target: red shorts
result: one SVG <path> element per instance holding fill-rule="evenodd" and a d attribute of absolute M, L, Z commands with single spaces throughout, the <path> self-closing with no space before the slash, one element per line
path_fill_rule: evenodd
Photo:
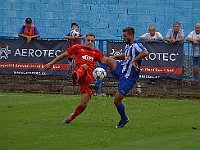
<path fill-rule="evenodd" d="M 89 94 L 90 97 L 92 97 L 92 89 L 89 88 L 88 85 L 93 83 L 94 82 L 93 77 L 92 77 L 86 73 L 86 75 L 80 78 L 79 78 L 78 82 L 80 85 L 80 94 L 86 93 Z"/>

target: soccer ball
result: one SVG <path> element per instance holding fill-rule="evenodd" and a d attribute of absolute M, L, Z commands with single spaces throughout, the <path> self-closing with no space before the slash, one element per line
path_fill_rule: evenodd
<path fill-rule="evenodd" d="M 93 76 L 95 80 L 103 80 L 106 76 L 107 75 L 106 71 L 102 68 L 96 68 L 93 72 Z"/>
<path fill-rule="evenodd" d="M 71 33 L 72 36 L 74 37 L 79 35 L 79 32 L 75 31 L 77 30 L 72 30 Z"/>

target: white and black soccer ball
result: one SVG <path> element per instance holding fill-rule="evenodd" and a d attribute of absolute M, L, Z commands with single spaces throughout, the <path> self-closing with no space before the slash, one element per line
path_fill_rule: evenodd
<path fill-rule="evenodd" d="M 102 68 L 99 67 L 97 68 L 93 71 L 93 76 L 95 80 L 103 80 L 106 76 L 107 75 L 106 71 Z"/>
<path fill-rule="evenodd" d="M 73 37 L 78 36 L 79 36 L 79 32 L 75 30 L 73 30 L 72 29 L 71 34 Z"/>

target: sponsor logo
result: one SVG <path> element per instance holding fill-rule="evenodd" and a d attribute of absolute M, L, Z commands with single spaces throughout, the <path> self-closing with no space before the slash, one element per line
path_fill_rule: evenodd
<path fill-rule="evenodd" d="M 4 46 L 0 44 L 0 59 L 8 59 L 8 55 L 11 54 L 11 50 L 8 49 L 9 46 L 8 45 L 4 45 Z"/>
<path fill-rule="evenodd" d="M 125 56 L 125 60 L 132 60 L 132 56 Z"/>
<path fill-rule="evenodd" d="M 38 49 L 36 50 L 32 49 L 28 49 L 24 48 L 26 49 L 16 49 L 14 53 L 14 56 L 27 57 L 52 57 L 52 58 L 56 57 L 62 53 L 62 50 L 50 50 L 44 49 L 42 50 Z"/>
<path fill-rule="evenodd" d="M 94 58 L 90 56 L 86 55 L 82 56 L 82 59 L 89 61 L 94 61 Z"/>
<path fill-rule="evenodd" d="M 145 56 L 145 60 L 149 60 L 152 61 L 156 60 L 165 62 L 166 61 L 172 61 L 172 62 L 176 61 L 178 56 L 179 56 L 179 53 L 163 53 L 159 52 L 161 53 L 157 52 L 158 53 L 151 52 L 146 58 Z"/>
<path fill-rule="evenodd" d="M 114 56 L 115 55 L 120 55 L 122 53 L 123 49 L 112 48 L 112 50 L 111 48 L 112 52 L 110 54 Z"/>
<path fill-rule="evenodd" d="M 12 55 L 13 53 L 14 57 L 39 57 L 37 58 L 42 57 L 47 57 L 54 58 L 61 54 L 62 52 L 63 54 L 63 50 L 43 49 L 42 50 L 38 49 L 35 50 L 30 48 L 30 49 L 23 48 L 21 49 L 17 48 L 19 49 L 13 50 L 12 51 Z M 9 55 L 10 53 L 11 55 L 11 50 L 8 49 L 9 46 L 8 45 L 4 45 L 0 44 L 0 59 L 8 59 Z"/>

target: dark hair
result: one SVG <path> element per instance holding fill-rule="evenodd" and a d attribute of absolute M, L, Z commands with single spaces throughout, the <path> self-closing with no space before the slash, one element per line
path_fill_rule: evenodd
<path fill-rule="evenodd" d="M 71 29 L 73 25 L 76 25 L 79 29 L 79 25 L 76 23 L 74 21 L 71 25 Z"/>
<path fill-rule="evenodd" d="M 32 19 L 30 18 L 26 18 L 25 23 L 32 23 Z"/>
<path fill-rule="evenodd" d="M 85 35 L 87 36 L 85 37 L 90 36 L 94 36 L 95 39 L 95 35 L 93 33 L 89 33 Z"/>
<path fill-rule="evenodd" d="M 135 32 L 133 27 L 127 27 L 123 29 L 123 32 L 128 32 L 129 36 L 131 34 L 133 34 L 134 36 Z"/>

